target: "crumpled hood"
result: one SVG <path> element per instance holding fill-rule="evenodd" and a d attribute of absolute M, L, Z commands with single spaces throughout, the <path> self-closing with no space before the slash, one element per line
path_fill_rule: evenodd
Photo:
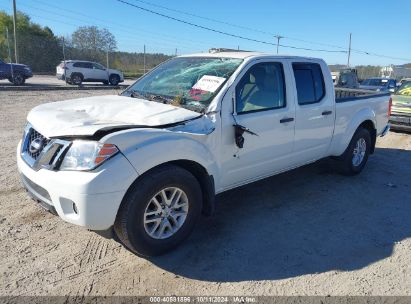
<path fill-rule="evenodd" d="M 198 113 L 182 108 L 156 102 L 140 99 L 122 96 L 112 95 L 106 96 L 97 96 L 50 103 L 40 105 L 31 110 L 27 118 L 29 123 L 39 132 L 44 136 L 48 137 L 69 136 L 91 136 L 97 131 L 104 128 L 127 125 L 139 125 L 151 127 L 175 123 L 194 118 L 200 115 Z"/>

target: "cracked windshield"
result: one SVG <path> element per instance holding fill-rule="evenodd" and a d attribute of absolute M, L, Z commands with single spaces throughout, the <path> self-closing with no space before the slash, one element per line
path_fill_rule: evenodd
<path fill-rule="evenodd" d="M 156 101 L 183 107 L 198 112 L 204 112 L 210 103 L 212 99 L 224 83 L 238 67 L 241 63 L 243 59 L 225 58 L 210 58 L 188 57 L 184 58 L 180 57 L 168 61 L 152 71 L 138 81 L 122 94 L 128 96 Z"/>

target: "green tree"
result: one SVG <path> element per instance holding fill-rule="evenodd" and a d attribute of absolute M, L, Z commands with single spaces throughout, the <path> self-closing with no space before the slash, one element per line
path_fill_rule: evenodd
<path fill-rule="evenodd" d="M 33 71 L 40 72 L 50 71 L 54 69 L 58 62 L 61 60 L 62 54 L 61 44 L 59 40 L 54 34 L 50 28 L 41 26 L 35 23 L 31 22 L 30 17 L 24 13 L 18 12 L 17 17 L 17 35 L 19 63 L 27 64 L 31 66 Z M 13 24 L 12 16 L 3 11 L 0 11 L 0 57 L 4 59 L 8 58 L 8 49 L 6 37 L 6 27 L 9 31 L 9 40 L 12 57 L 12 61 L 14 61 L 14 47 Z"/>
<path fill-rule="evenodd" d="M 117 47 L 116 39 L 113 34 L 106 29 L 101 29 L 96 26 L 82 26 L 77 29 L 72 35 L 72 46 L 79 49 L 83 49 L 99 51 L 107 51 L 105 50 L 114 51 Z"/>

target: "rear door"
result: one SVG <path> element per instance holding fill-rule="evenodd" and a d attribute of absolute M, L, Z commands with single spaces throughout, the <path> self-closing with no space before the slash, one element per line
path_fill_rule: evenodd
<path fill-rule="evenodd" d="M 87 80 L 91 78 L 92 74 L 92 64 L 89 62 L 82 62 L 81 61 L 73 63 L 73 73 L 76 72 L 81 73 L 83 76 L 83 80 Z"/>
<path fill-rule="evenodd" d="M 296 97 L 296 114 L 295 133 L 294 152 L 296 165 L 321 158 L 326 156 L 330 145 L 334 129 L 335 115 L 334 91 L 332 85 L 331 75 L 323 62 L 315 62 L 308 61 L 304 62 L 291 62 L 291 67 L 294 74 L 295 89 L 297 93 Z"/>

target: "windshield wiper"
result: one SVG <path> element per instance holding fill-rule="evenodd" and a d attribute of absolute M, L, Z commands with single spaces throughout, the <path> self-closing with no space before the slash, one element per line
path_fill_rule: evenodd
<path fill-rule="evenodd" d="M 139 98 L 147 100 L 149 99 L 143 94 L 135 90 L 132 90 L 130 96 L 131 97 L 135 98 Z"/>
<path fill-rule="evenodd" d="M 154 101 L 160 101 L 164 103 L 165 104 L 171 103 L 173 100 L 162 95 L 150 95 L 148 96 L 149 100 Z"/>

